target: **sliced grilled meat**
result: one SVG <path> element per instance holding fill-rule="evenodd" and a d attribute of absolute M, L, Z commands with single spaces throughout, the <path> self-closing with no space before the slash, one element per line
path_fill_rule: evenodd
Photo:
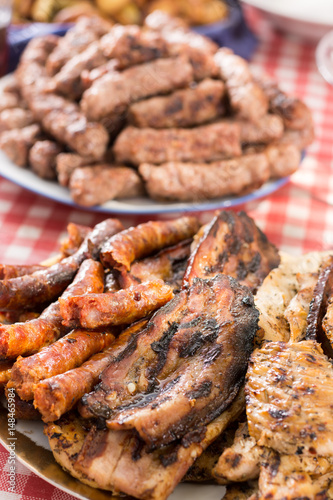
<path fill-rule="evenodd" d="M 207 227 L 198 245 L 190 257 L 189 264 L 184 277 L 184 286 L 190 286 L 196 278 L 208 278 L 214 276 L 218 273 L 223 273 L 232 276 L 252 290 L 256 290 L 270 271 L 279 265 L 280 258 L 276 247 L 270 243 L 262 231 L 255 225 L 254 221 L 243 212 L 238 214 L 224 211 L 215 216 L 212 221 Z"/>

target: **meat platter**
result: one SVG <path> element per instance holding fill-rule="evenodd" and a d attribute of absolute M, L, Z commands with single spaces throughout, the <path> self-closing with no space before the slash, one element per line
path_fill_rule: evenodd
<path fill-rule="evenodd" d="M 226 499 L 303 498 L 332 499 L 333 471 L 331 396 L 333 388 L 333 252 L 315 252 L 301 256 L 282 255 L 245 212 L 220 211 L 204 226 L 192 215 L 170 220 L 148 222 L 126 229 L 118 219 L 107 219 L 93 227 L 71 224 L 58 256 L 47 265 L 0 265 L 0 383 L 9 404 L 1 413 L 1 439 L 8 444 L 17 431 L 19 438 L 17 453 L 21 459 L 45 478 L 85 498 L 102 499 L 123 494 L 140 499 L 165 500 L 172 495 L 192 495 L 190 483 L 196 483 L 195 489 L 215 499 L 227 486 Z M 33 436 L 44 463 L 36 461 L 28 437 Z M 40 432 L 42 419 L 53 458 Z M 54 460 L 73 478 L 60 473 Z M 19 424 L 11 429 L 12 414 Z"/>
<path fill-rule="evenodd" d="M 68 194 L 73 203 L 87 208 L 103 206 L 114 200 L 121 206 L 143 204 L 155 206 L 157 213 L 165 207 L 167 211 L 197 206 L 201 209 L 236 205 L 244 201 L 244 196 L 253 194 L 256 199 L 278 188 L 300 165 L 301 151 L 312 142 L 314 133 L 311 112 L 301 99 L 287 95 L 278 84 L 265 75 L 255 75 L 246 61 L 226 48 L 220 48 L 211 40 L 191 31 L 181 20 L 156 12 L 147 17 L 144 26 L 112 26 L 100 18 L 82 18 L 62 37 L 48 35 L 31 40 L 22 55 L 17 69 L 0 93 L 0 148 L 15 165 L 22 168 L 23 183 L 29 183 L 25 170 L 44 180 L 56 181 Z"/>

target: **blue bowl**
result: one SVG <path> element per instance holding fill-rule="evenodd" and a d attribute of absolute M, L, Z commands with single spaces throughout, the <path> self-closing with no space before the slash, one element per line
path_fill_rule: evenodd
<path fill-rule="evenodd" d="M 257 39 L 247 25 L 244 19 L 241 7 L 237 0 L 228 0 L 229 15 L 226 19 L 219 22 L 193 27 L 193 30 L 212 39 L 220 46 L 225 46 L 230 48 L 237 54 L 249 60 L 258 43 Z M 52 33 L 60 36 L 64 35 L 71 25 L 69 24 L 43 23 L 32 23 L 23 27 L 12 25 L 8 31 L 9 55 L 8 72 L 12 72 L 17 66 L 20 56 L 28 42 L 36 36 L 41 36 Z"/>

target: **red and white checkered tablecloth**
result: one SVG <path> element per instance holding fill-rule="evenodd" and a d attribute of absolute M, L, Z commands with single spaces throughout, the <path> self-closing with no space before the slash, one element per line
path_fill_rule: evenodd
<path fill-rule="evenodd" d="M 315 46 L 274 31 L 271 25 L 251 9 L 246 7 L 246 16 L 260 40 L 258 48 L 252 59 L 252 65 L 257 69 L 267 71 L 278 80 L 283 89 L 304 99 L 313 112 L 316 131 L 316 140 L 308 149 L 306 157 L 299 171 L 293 175 L 289 183 L 279 190 L 265 199 L 251 203 L 244 207 L 268 236 L 281 250 L 297 254 L 315 250 L 325 250 L 333 248 L 333 88 L 323 81 L 317 70 L 315 60 Z M 92 225 L 104 219 L 107 215 L 94 213 L 65 206 L 31 193 L 0 177 L 0 263 L 30 263 L 39 262 L 56 253 L 60 242 L 66 232 L 66 224 L 71 221 Z M 30 472 L 23 466 L 17 463 L 17 482 L 16 493 L 8 493 L 8 453 L 0 446 L 0 500 L 72 500 L 71 496 L 50 485 Z M 125 226 L 136 223 L 141 220 L 138 216 L 124 219 Z M 202 216 L 207 220 L 210 216 L 206 214 Z"/>

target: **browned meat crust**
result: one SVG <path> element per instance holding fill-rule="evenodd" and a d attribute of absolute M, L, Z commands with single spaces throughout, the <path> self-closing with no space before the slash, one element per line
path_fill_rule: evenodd
<path fill-rule="evenodd" d="M 116 340 L 114 344 L 109 348 L 93 356 L 79 367 L 42 381 L 38 385 L 35 390 L 34 399 L 34 403 L 41 413 L 42 417 L 45 422 L 55 421 L 62 415 L 74 407 L 83 395 L 90 392 L 97 383 L 101 374 L 122 348 L 122 343 L 119 349 L 119 341 Z M 141 321 L 129 327 L 122 335 L 122 339 L 129 339 L 137 332 L 142 331 L 148 321 L 142 319 Z"/>
<path fill-rule="evenodd" d="M 185 86 L 190 83 L 193 77 L 193 73 L 192 68 L 186 58 L 181 57 L 160 59 L 130 68 L 121 72 L 114 71 L 101 77 L 95 81 L 89 89 L 84 92 L 81 102 L 81 108 L 88 118 L 92 120 L 100 120 L 106 117 L 109 121 L 122 115 L 130 104 L 144 98 L 159 94 L 163 94 Z"/>
<path fill-rule="evenodd" d="M 187 295 L 181 318 L 177 319 L 170 315 L 168 336 L 152 343 L 150 348 L 157 354 L 157 358 L 149 368 L 150 387 L 148 393 L 138 394 L 127 407 L 115 409 L 107 423 L 108 427 L 115 430 L 135 429 L 143 440 L 150 446 L 158 446 L 167 444 L 184 436 L 190 427 L 198 430 L 223 412 L 235 397 L 241 385 L 251 351 L 259 314 L 254 306 L 253 299 L 246 288 L 239 285 L 232 278 L 222 275 L 218 275 L 211 280 L 196 280 L 190 289 L 180 293 Z M 241 316 L 242 322 L 236 321 Z M 172 309 L 171 303 L 167 306 Z"/>
<path fill-rule="evenodd" d="M 85 88 L 84 84 L 81 79 L 81 74 L 83 70 L 90 71 L 97 67 L 101 66 L 107 62 L 107 58 L 105 57 L 98 41 L 92 43 L 82 52 L 73 56 L 60 70 L 55 76 L 54 79 L 55 90 L 60 93 L 69 98 L 75 100 L 80 98 Z"/>
<path fill-rule="evenodd" d="M 90 231 L 91 233 L 91 228 L 80 224 L 72 223 L 67 224 L 67 238 L 61 243 L 60 251 L 63 256 L 69 256 L 76 252 L 84 240 L 87 236 Z"/>
<path fill-rule="evenodd" d="M 113 489 L 124 492 L 128 495 L 147 500 L 165 500 L 184 476 L 196 459 L 228 425 L 233 420 L 238 417 L 244 408 L 244 396 L 241 391 L 234 402 L 219 417 L 202 429 L 201 433 L 191 433 L 180 442 L 167 446 L 150 453 L 141 441 L 130 431 L 108 431 L 92 428 L 74 465 L 75 470 L 79 471 L 97 482 L 102 489 Z"/>
<path fill-rule="evenodd" d="M 60 314 L 60 307 L 58 302 L 54 302 L 46 308 L 38 318 L 28 321 L 11 325 L 0 325 L 0 357 L 14 358 L 20 355 L 29 355 L 35 353 L 42 347 L 50 344 L 55 341 L 61 336 L 68 332 L 68 328 L 62 323 L 62 318 Z M 103 290 L 104 284 L 101 264 L 91 260 L 86 260 L 82 264 L 77 274 L 72 282 L 63 293 L 62 297 L 67 297 L 73 294 L 78 295 L 91 292 Z"/>
<path fill-rule="evenodd" d="M 123 229 L 122 224 L 116 219 L 107 219 L 96 226 L 87 236 L 78 250 L 71 256 L 64 259 L 59 263 L 29 275 L 11 279 L 4 281 L 0 281 L 0 309 L 3 310 L 31 309 L 36 305 L 52 300 L 61 294 L 71 282 L 78 268 L 85 258 L 92 257 L 96 259 L 99 255 L 99 247 L 105 240 Z"/>
<path fill-rule="evenodd" d="M 264 151 L 268 159 L 269 164 L 270 168 L 270 178 L 281 178 L 290 175 L 296 171 L 300 164 L 301 160 L 301 148 L 296 147 L 294 144 L 289 143 L 285 144 L 282 143 L 278 144 L 272 144 L 266 147 Z"/>
<path fill-rule="evenodd" d="M 1 133 L 7 130 L 17 129 L 21 129 L 30 125 L 33 123 L 33 118 L 32 113 L 28 110 L 20 108 L 12 108 L 6 109 L 0 112 L 0 133 Z"/>
<path fill-rule="evenodd" d="M 68 31 L 64 37 L 60 39 L 58 45 L 48 57 L 46 67 L 48 74 L 53 75 L 57 73 L 63 65 L 73 57 L 73 56 L 82 52 L 93 42 L 98 39 L 109 31 L 111 25 L 105 20 L 96 16 L 92 16 L 90 17 L 83 17 Z"/>
<path fill-rule="evenodd" d="M 80 205 L 85 206 L 89 206 L 100 205 L 110 200 L 126 198 L 132 198 L 142 195 L 144 191 L 142 180 L 136 172 L 132 169 L 127 167 L 115 166 L 107 164 L 79 167 L 74 170 L 70 178 L 69 185 L 70 193 L 73 200 Z"/>
<path fill-rule="evenodd" d="M 85 115 L 81 113 L 77 104 L 55 94 L 45 94 L 41 95 L 31 96 L 29 100 L 29 106 L 36 119 L 42 123 L 44 129 L 48 132 L 60 142 L 65 144 L 82 156 L 88 156 L 97 160 L 102 158 L 106 151 L 109 140 L 108 133 L 102 124 L 88 121 Z"/>
<path fill-rule="evenodd" d="M 254 143 L 268 143 L 272 141 L 276 141 L 282 137 L 284 130 L 283 121 L 278 115 L 267 114 L 257 119 L 255 123 L 250 122 L 246 120 L 241 120 L 237 121 L 240 126 L 240 134 L 241 142 L 249 144 Z"/>
<path fill-rule="evenodd" d="M 0 111 L 1 113 L 6 110 L 15 109 L 19 107 L 20 105 L 20 100 L 19 96 L 15 93 L 9 92 L 1 92 L 0 95 Z"/>
<path fill-rule="evenodd" d="M 15 363 L 12 369 L 11 376 L 12 385 L 23 400 L 32 400 L 34 397 L 34 392 L 37 385 L 40 381 L 68 371 L 79 366 L 92 356 L 97 353 L 107 348 L 111 345 L 115 338 L 113 334 L 107 331 L 91 332 L 84 330 L 74 330 L 48 347 L 44 347 L 41 351 L 32 356 L 25 358 L 20 357 Z"/>
<path fill-rule="evenodd" d="M 280 264 L 280 258 L 276 247 L 268 241 L 263 232 L 255 225 L 254 221 L 243 212 L 236 213 L 223 211 L 218 214 L 207 227 L 198 245 L 192 254 L 184 279 L 184 286 L 190 286 L 196 278 L 208 278 L 222 272 L 236 278 L 240 283 L 249 287 L 252 291 L 256 291 L 268 273 Z"/>
<path fill-rule="evenodd" d="M 160 280 L 145 283 L 112 293 L 89 294 L 84 297 L 82 296 L 63 298 L 59 298 L 60 308 L 63 319 L 63 324 L 72 327 L 82 327 L 90 329 L 99 328 L 110 325 L 116 325 L 129 324 L 146 316 L 169 301 L 174 296 L 171 288 Z"/>
<path fill-rule="evenodd" d="M 104 55 L 109 59 L 116 59 L 118 68 L 123 69 L 128 67 L 164 57 L 168 56 L 167 45 L 162 36 L 158 33 L 150 31 L 144 31 L 135 25 L 131 25 L 127 26 L 117 25 L 107 34 L 100 40 L 100 46 Z"/>
<path fill-rule="evenodd" d="M 45 266 L 37 264 L 29 265 L 12 265 L 0 264 L 0 280 L 7 280 L 9 279 L 23 276 L 27 274 L 31 274 L 39 270 L 45 269 Z"/>
<path fill-rule="evenodd" d="M 56 158 L 58 154 L 62 152 L 62 147 L 54 141 L 46 140 L 38 141 L 34 144 L 30 150 L 29 155 L 29 163 L 32 169 L 39 177 L 52 180 L 56 178 Z"/>
<path fill-rule="evenodd" d="M 200 124 L 211 121 L 221 115 L 224 109 L 223 101 L 224 91 L 224 85 L 221 81 L 206 79 L 194 88 L 190 88 L 173 92 L 171 95 L 160 97 L 154 97 L 131 105 L 129 112 L 129 121 L 134 125 L 141 128 L 161 128 L 184 127 Z"/>
<path fill-rule="evenodd" d="M 131 263 L 135 260 L 145 257 L 168 246 L 174 245 L 183 240 L 193 237 L 200 227 L 199 221 L 194 217 L 189 217 L 185 216 L 175 220 L 163 221 L 151 221 L 125 230 L 117 237 L 113 237 L 108 240 L 103 247 L 101 253 L 101 260 L 106 267 L 109 266 L 121 269 L 123 265 L 128 270 L 130 270 Z"/>
<path fill-rule="evenodd" d="M 114 147 L 115 158 L 119 162 L 127 162 L 137 165 L 147 162 L 148 163 L 159 164 L 171 161 L 180 162 L 199 162 L 212 161 L 241 155 L 240 138 L 240 130 L 238 124 L 225 122 L 204 125 L 191 129 L 174 128 L 157 130 L 150 128 L 141 129 L 129 126 L 120 133 L 115 142 Z"/>
<path fill-rule="evenodd" d="M 236 158 L 208 163 L 185 163 L 174 161 L 155 166 L 149 163 L 141 163 L 139 171 L 145 182 L 145 187 L 151 198 L 158 200 L 198 201 L 216 198 L 221 196 L 242 194 L 257 189 L 270 178 L 270 169 L 267 156 L 262 153 L 257 153 L 240 156 Z"/>
<path fill-rule="evenodd" d="M 268 99 L 261 87 L 255 82 L 248 65 L 245 60 L 231 52 L 230 49 L 223 48 L 218 50 L 214 57 L 221 77 L 225 81 L 227 91 L 232 109 L 240 116 L 254 122 L 266 114 L 268 110 Z"/>
<path fill-rule="evenodd" d="M 131 266 L 130 271 L 126 271 L 125 268 L 121 269 L 118 279 L 122 289 L 140 283 L 149 281 L 153 279 L 162 279 L 176 291 L 180 290 L 185 270 L 187 265 L 187 261 L 190 254 L 192 239 L 179 243 L 178 245 L 161 250 L 157 255 L 141 260 L 134 262 Z"/>
<path fill-rule="evenodd" d="M 3 390 L 6 385 L 9 381 L 11 376 L 11 370 L 13 365 L 13 361 L 0 361 L 0 390 Z"/>
<path fill-rule="evenodd" d="M 41 132 L 40 126 L 37 124 L 33 124 L 21 129 L 15 129 L 2 132 L 0 136 L 0 148 L 12 162 L 21 167 L 27 167 L 29 154 L 30 149 L 40 136 Z"/>
<path fill-rule="evenodd" d="M 83 157 L 75 153 L 60 153 L 56 159 L 56 168 L 58 180 L 60 184 L 64 186 L 68 186 L 71 176 L 75 169 L 83 166 L 87 166 L 95 162 L 93 158 Z"/>
<path fill-rule="evenodd" d="M 15 400 L 14 398 L 15 404 L 15 418 L 19 420 L 39 420 L 40 422 L 41 416 L 38 410 L 34 408 L 32 402 L 25 401 L 20 398 L 16 393 L 15 395 Z"/>

